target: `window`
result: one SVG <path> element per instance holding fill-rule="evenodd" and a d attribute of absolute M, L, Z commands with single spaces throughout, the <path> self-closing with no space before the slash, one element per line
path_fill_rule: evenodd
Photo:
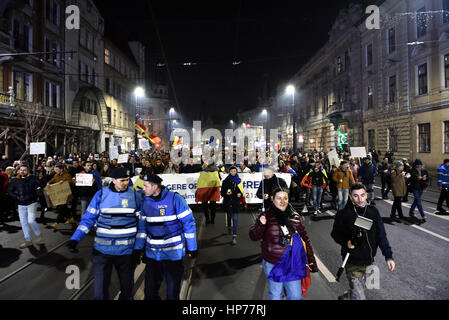
<path fill-rule="evenodd" d="M 104 49 L 105 58 L 105 62 L 106 64 L 110 64 L 110 53 L 109 49 L 104 48 L 106 49 Z"/>
<path fill-rule="evenodd" d="M 32 50 L 32 28 L 26 25 L 22 25 L 18 20 L 14 19 L 13 22 L 13 45 L 15 49 L 19 49 L 20 51 L 24 51 L 31 52 Z"/>
<path fill-rule="evenodd" d="M 329 96 L 325 95 L 323 97 L 323 103 L 322 112 L 323 114 L 327 114 L 328 110 L 328 97 Z"/>
<path fill-rule="evenodd" d="M 419 38 L 427 34 L 427 25 L 428 21 L 427 20 L 427 16 L 425 12 L 425 7 L 423 7 L 417 11 L 416 19 L 417 31 L 417 38 Z"/>
<path fill-rule="evenodd" d="M 345 54 L 344 69 L 345 71 L 348 70 L 348 69 L 350 65 L 350 58 L 349 51 L 346 51 Z"/>
<path fill-rule="evenodd" d="M 427 124 L 419 124 L 418 127 L 418 136 L 419 152 L 422 153 L 427 153 L 431 151 L 430 142 L 431 142 L 430 131 L 430 123 L 425 123 Z"/>
<path fill-rule="evenodd" d="M 111 94 L 111 80 L 108 78 L 106 78 L 106 85 L 105 83 L 106 87 L 106 93 Z"/>
<path fill-rule="evenodd" d="M 123 118 L 122 115 L 123 117 L 123 113 L 124 112 L 120 111 L 119 126 L 122 127 L 123 125 L 123 120 L 122 122 Z"/>
<path fill-rule="evenodd" d="M 395 102 L 396 92 L 396 76 L 392 76 L 390 77 L 389 78 L 389 87 L 388 96 L 389 94 L 388 101 L 389 103 L 393 103 Z"/>
<path fill-rule="evenodd" d="M 337 59 L 337 74 L 339 74 L 344 71 L 343 70 L 342 60 L 341 56 L 338 56 Z"/>
<path fill-rule="evenodd" d="M 12 75 L 13 77 L 13 90 L 16 97 L 16 99 L 31 102 L 33 101 L 33 88 L 32 75 L 16 71 L 13 71 Z"/>
<path fill-rule="evenodd" d="M 371 66 L 373 61 L 372 48 L 372 44 L 370 44 L 366 46 L 366 65 L 367 67 Z"/>
<path fill-rule="evenodd" d="M 427 81 L 427 63 L 418 66 L 418 94 L 420 95 L 427 94 L 428 90 Z"/>
<path fill-rule="evenodd" d="M 88 31 L 86 29 L 86 36 L 87 48 L 92 51 L 92 45 L 93 39 L 92 34 Z"/>
<path fill-rule="evenodd" d="M 110 124 L 111 124 L 111 109 L 110 107 L 106 107 L 107 115 L 107 123 Z"/>
<path fill-rule="evenodd" d="M 372 109 L 373 107 L 373 93 L 372 86 L 368 86 L 367 89 L 367 109 Z"/>
<path fill-rule="evenodd" d="M 49 63 L 59 67 L 60 65 L 59 56 L 60 54 L 58 53 L 60 48 L 59 43 L 55 40 L 47 38 L 45 38 L 45 51 L 47 52 L 46 57 L 46 61 Z"/>
<path fill-rule="evenodd" d="M 393 27 L 388 30 L 388 52 L 389 54 L 395 51 L 396 49 L 395 29 L 394 27 Z"/>
<path fill-rule="evenodd" d="M 345 102 L 349 101 L 349 90 L 348 86 L 345 86 L 344 89 L 344 102 Z"/>
<path fill-rule="evenodd" d="M 114 119 L 113 124 L 115 127 L 117 124 L 117 110 L 114 110 L 114 118 L 113 121 Z"/>
<path fill-rule="evenodd" d="M 60 109 L 60 86 L 49 81 L 45 81 L 45 105 L 56 108 Z"/>
<path fill-rule="evenodd" d="M 449 22 L 449 0 L 443 0 L 443 23 L 445 23 Z"/>
<path fill-rule="evenodd" d="M 449 121 L 444 121 L 444 153 L 449 153 Z"/>
<path fill-rule="evenodd" d="M 124 121 L 124 125 L 125 127 L 129 127 L 128 118 L 127 113 L 125 113 Z"/>
<path fill-rule="evenodd" d="M 46 19 L 52 23 L 57 26 L 59 26 L 60 14 L 60 7 L 58 3 L 56 1 L 52 0 L 46 0 L 46 11 L 45 9 L 46 15 Z"/>
<path fill-rule="evenodd" d="M 449 88 L 449 54 L 448 54 L 444 56 L 444 70 L 445 84 L 445 88 Z"/>
<path fill-rule="evenodd" d="M 30 102 L 34 101 L 33 100 L 33 84 L 32 75 L 30 74 L 25 74 L 24 77 L 24 100 Z"/>
<path fill-rule="evenodd" d="M 388 142 L 387 140 L 388 150 L 389 150 L 393 152 L 397 152 L 398 151 L 397 140 L 397 128 L 395 128 L 391 127 L 387 129 L 388 131 Z"/>
<path fill-rule="evenodd" d="M 374 149 L 375 147 L 375 130 L 368 130 L 368 145 L 369 149 Z"/>

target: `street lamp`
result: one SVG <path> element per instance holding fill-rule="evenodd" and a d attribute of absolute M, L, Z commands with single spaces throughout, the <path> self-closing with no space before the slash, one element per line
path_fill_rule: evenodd
<path fill-rule="evenodd" d="M 144 97 L 144 95 L 145 93 L 143 88 L 141 87 L 136 87 L 134 91 L 135 99 L 136 97 L 135 112 L 135 124 L 140 118 L 140 108 L 138 105 L 138 99 Z M 137 131 L 136 131 L 134 139 L 135 145 L 135 150 L 139 149 L 138 148 L 138 142 Z"/>
<path fill-rule="evenodd" d="M 297 147 L 296 136 L 296 118 L 294 102 L 295 91 L 295 87 L 292 85 L 288 85 L 286 88 L 286 93 L 292 96 L 292 102 L 291 107 L 292 105 L 293 123 L 293 152 L 296 152 Z"/>

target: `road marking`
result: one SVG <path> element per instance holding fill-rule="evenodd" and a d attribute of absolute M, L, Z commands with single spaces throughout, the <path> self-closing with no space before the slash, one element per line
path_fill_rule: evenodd
<path fill-rule="evenodd" d="M 434 213 L 424 210 L 425 213 L 431 216 L 439 217 L 440 218 L 449 221 L 449 217 L 448 216 L 444 216 L 438 215 Z M 402 203 L 402 205 L 408 208 L 411 208 L 411 205 L 407 203 Z M 393 201 L 391 200 L 387 200 L 383 199 L 383 200 L 391 205 L 393 204 Z"/>
<path fill-rule="evenodd" d="M 316 255 L 314 255 L 316 260 L 319 271 L 321 272 L 328 281 L 328 282 L 332 283 L 336 282 L 335 276 L 331 273 L 328 269 Z"/>
<path fill-rule="evenodd" d="M 447 238 L 438 234 L 428 230 L 416 225 L 410 225 L 413 227 L 427 233 L 439 238 L 448 242 L 449 242 L 449 238 Z"/>
<path fill-rule="evenodd" d="M 145 268 L 146 264 L 142 263 L 141 263 L 136 267 L 134 275 L 134 283 L 136 283 L 136 282 L 140 276 L 143 272 Z M 114 298 L 114 300 L 118 300 L 119 296 L 121 292 L 122 291 L 118 291 L 117 295 Z M 135 299 L 138 294 L 138 292 L 136 292 L 135 297 Z M 142 299 L 136 299 L 139 300 L 144 300 Z"/>
<path fill-rule="evenodd" d="M 337 215 L 329 210 L 327 210 L 326 213 L 332 216 L 333 216 Z"/>
<path fill-rule="evenodd" d="M 436 208 L 432 207 L 428 207 L 428 208 L 436 211 Z M 381 190 L 381 187 L 375 186 L 373 187 L 376 188 L 380 190 Z M 427 201 L 423 199 L 421 200 L 424 201 L 428 202 L 430 201 Z M 410 196 L 413 197 L 412 193 Z M 386 199 L 381 199 L 384 200 Z M 429 202 L 432 203 L 433 203 L 433 202 Z"/>

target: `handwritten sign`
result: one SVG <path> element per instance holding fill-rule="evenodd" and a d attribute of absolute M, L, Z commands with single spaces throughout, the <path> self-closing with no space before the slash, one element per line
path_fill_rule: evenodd
<path fill-rule="evenodd" d="M 151 149 L 150 147 L 150 143 L 149 142 L 147 139 L 139 139 L 139 148 L 143 150 L 144 151 Z"/>
<path fill-rule="evenodd" d="M 121 154 L 118 156 L 118 160 L 117 163 L 126 163 L 128 162 L 129 154 Z"/>
<path fill-rule="evenodd" d="M 118 147 L 116 146 L 110 146 L 109 151 L 109 155 L 111 160 L 116 159 L 118 159 L 119 155 L 118 151 Z"/>
<path fill-rule="evenodd" d="M 61 184 L 56 184 L 49 186 L 45 187 L 44 192 L 48 207 L 53 207 L 66 204 L 70 201 L 71 201 L 72 195 L 71 189 L 69 183 L 66 181 Z"/>
<path fill-rule="evenodd" d="M 350 147 L 351 156 L 355 158 L 362 158 L 366 157 L 366 148 L 364 147 Z"/>
<path fill-rule="evenodd" d="M 84 174 L 78 173 L 80 174 L 76 174 L 76 186 L 92 186 L 93 182 L 93 175 L 91 174 Z"/>
<path fill-rule="evenodd" d="M 46 143 L 44 142 L 39 142 L 35 143 L 30 143 L 30 155 L 34 155 L 45 154 L 46 152 Z"/>

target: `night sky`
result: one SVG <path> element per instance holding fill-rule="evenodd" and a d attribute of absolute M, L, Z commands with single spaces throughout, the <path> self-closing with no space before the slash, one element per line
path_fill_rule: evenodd
<path fill-rule="evenodd" d="M 140 40 L 147 48 L 147 79 L 153 83 L 164 82 L 169 85 L 170 96 L 182 112 L 186 123 L 191 123 L 192 118 L 199 119 L 202 113 L 205 120 L 209 116 L 216 122 L 228 122 L 238 110 L 246 110 L 256 107 L 257 97 L 274 95 L 276 86 L 287 81 L 327 41 L 329 32 L 339 10 L 359 1 L 344 0 L 332 1 L 317 0 L 305 1 L 232 1 L 228 0 L 214 1 L 187 0 L 183 1 L 115 0 L 94 0 L 104 18 L 106 27 L 105 35 L 114 40 Z M 165 63 L 161 48 L 163 47 L 168 64 L 169 74 L 166 68 L 156 67 L 156 63 Z M 197 65 L 185 66 L 182 64 L 191 62 Z M 233 61 L 242 61 L 237 65 L 233 65 Z"/>

